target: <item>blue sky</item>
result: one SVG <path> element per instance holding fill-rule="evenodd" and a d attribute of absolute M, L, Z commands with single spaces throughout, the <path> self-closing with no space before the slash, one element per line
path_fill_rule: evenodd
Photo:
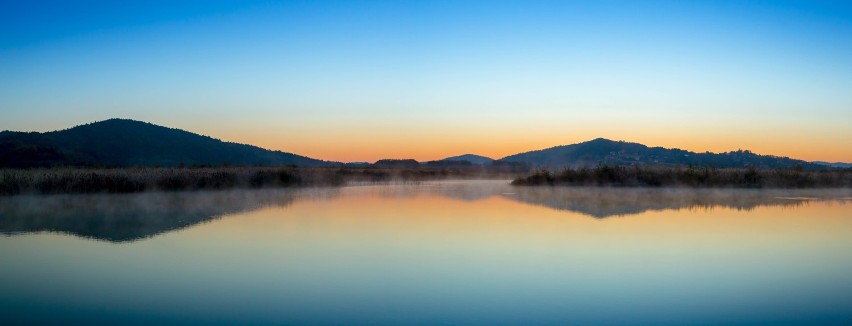
<path fill-rule="evenodd" d="M 327 159 L 374 160 L 383 157 L 437 158 L 471 151 L 493 156 L 604 137 L 700 151 L 724 151 L 747 147 L 758 152 L 812 159 L 852 161 L 852 76 L 852 5 L 842 2 L 800 1 L 349 1 L 79 1 L 5 1 L 0 6 L 0 129 L 47 131 L 114 117 L 134 118 L 236 141 Z"/>

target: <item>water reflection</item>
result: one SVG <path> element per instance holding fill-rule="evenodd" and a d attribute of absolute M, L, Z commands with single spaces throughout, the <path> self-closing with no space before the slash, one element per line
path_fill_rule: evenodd
<path fill-rule="evenodd" d="M 813 201 L 849 202 L 852 192 L 848 189 L 816 190 L 764 190 L 718 189 L 528 187 L 513 187 L 506 181 L 443 181 L 413 184 L 367 185 L 338 188 L 325 188 L 162 193 L 152 193 L 117 195 L 80 195 L 24 196 L 0 198 L 0 233 L 7 235 L 38 232 L 58 232 L 88 238 L 113 242 L 133 241 L 152 237 L 158 234 L 185 228 L 229 215 L 253 211 L 266 207 L 283 207 L 305 200 L 327 200 L 342 196 L 355 199 L 382 198 L 444 197 L 469 202 L 498 197 L 522 203 L 576 213 L 596 218 L 640 214 L 648 211 L 726 208 L 749 210 L 762 206 L 794 207 Z"/>
<path fill-rule="evenodd" d="M 413 325 L 455 324 L 474 325 L 519 324 L 587 325 L 628 324 L 671 325 L 698 324 L 847 324 L 852 318 L 852 220 L 844 191 L 688 191 L 628 189 L 515 188 L 494 180 L 314 189 L 94 196 L 0 197 L 3 233 L 27 233 L 0 238 L 0 313 L 5 324 L 156 324 L 328 324 Z M 52 231 L 109 241 L 94 241 L 41 231 Z M 626 218 L 592 218 L 622 215 Z"/>
<path fill-rule="evenodd" d="M 286 190 L 245 190 L 231 191 L 122 194 L 79 195 L 25 196 L 0 198 L 0 233 L 7 235 L 36 232 L 59 232 L 86 238 L 116 242 L 134 241 L 203 223 L 228 215 L 251 211 L 271 206 L 286 206 L 298 199 L 329 198 L 339 192 L 336 188 Z"/>
<path fill-rule="evenodd" d="M 598 218 L 639 214 L 649 211 L 726 208 L 748 211 L 762 206 L 781 206 L 794 207 L 813 201 L 826 201 L 843 203 L 849 201 L 848 190 L 843 189 L 821 190 L 765 190 L 743 189 L 692 189 L 652 188 L 588 188 L 550 187 L 521 187 L 512 198 L 525 203 L 544 206 L 555 209 L 575 212 Z"/>

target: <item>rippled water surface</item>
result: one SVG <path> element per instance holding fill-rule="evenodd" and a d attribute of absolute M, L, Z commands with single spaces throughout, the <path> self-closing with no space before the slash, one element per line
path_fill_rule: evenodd
<path fill-rule="evenodd" d="M 211 192 L 0 197 L 0 320 L 10 323 L 162 324 L 166 323 L 323 324 L 841 324 L 852 323 L 852 195 L 849 190 L 707 190 L 511 187 L 507 181 L 447 181 L 415 184 L 354 186 L 337 188 Z"/>

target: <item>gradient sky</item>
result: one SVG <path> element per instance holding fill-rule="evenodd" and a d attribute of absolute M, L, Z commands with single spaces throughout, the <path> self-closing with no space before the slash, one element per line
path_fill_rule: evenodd
<path fill-rule="evenodd" d="M 699 151 L 725 151 L 742 149 L 809 160 L 852 161 L 852 3 L 813 1 L 481 1 L 258 1 L 3 1 L 0 5 L 0 130 L 49 131 L 114 117 L 133 118 L 225 139 L 329 160 L 368 161 L 389 157 L 428 160 L 465 153 L 476 153 L 497 158 L 514 153 L 603 137 Z"/>

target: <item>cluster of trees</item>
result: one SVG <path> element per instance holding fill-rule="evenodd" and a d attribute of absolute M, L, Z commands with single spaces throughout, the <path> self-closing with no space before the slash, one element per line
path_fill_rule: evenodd
<path fill-rule="evenodd" d="M 708 167 L 669 168 L 655 167 L 597 165 L 592 168 L 567 168 L 555 173 L 548 170 L 540 170 L 528 176 L 515 179 L 512 185 L 561 185 L 584 186 L 653 186 L 724 187 L 757 188 L 799 188 L 822 187 L 852 187 L 852 170 L 831 170 L 809 171 L 801 169 L 777 169 L 733 168 L 720 169 Z"/>

